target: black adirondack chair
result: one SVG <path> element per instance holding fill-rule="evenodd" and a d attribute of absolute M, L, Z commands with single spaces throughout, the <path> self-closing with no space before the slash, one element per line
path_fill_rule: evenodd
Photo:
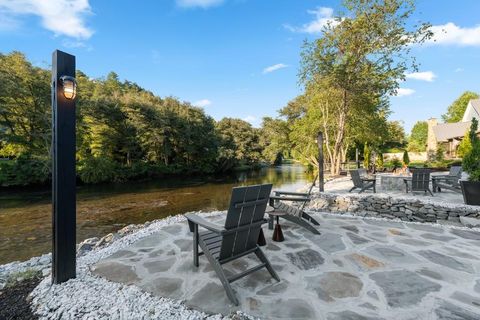
<path fill-rule="evenodd" d="M 414 169 L 413 173 L 411 178 L 405 178 L 404 181 L 406 187 L 406 191 L 408 194 L 409 190 L 412 192 L 417 192 L 421 191 L 425 192 L 429 192 L 432 197 L 434 195 L 433 194 L 429 187 L 430 183 L 430 170 L 428 169 Z"/>
<path fill-rule="evenodd" d="M 366 175 L 366 170 L 364 169 L 357 169 L 355 170 L 351 170 L 350 172 L 353 184 L 353 187 L 348 191 L 351 192 L 356 189 L 360 189 L 359 193 L 372 189 L 373 192 L 376 193 L 376 179 L 374 178 L 367 178 Z"/>
<path fill-rule="evenodd" d="M 461 179 L 462 170 L 462 166 L 451 166 L 450 169 L 449 174 L 445 175 L 432 175 L 432 182 L 433 192 L 441 192 L 442 189 L 446 189 L 451 190 L 455 192 L 461 193 L 462 192 L 459 180 Z"/>
<path fill-rule="evenodd" d="M 205 220 L 201 217 L 194 214 L 186 214 L 190 230 L 193 234 L 193 261 L 195 266 L 199 267 L 199 257 L 204 254 L 220 279 L 229 299 L 237 306 L 239 303 L 230 284 L 239 279 L 265 267 L 276 281 L 281 281 L 257 243 L 262 224 L 267 222 L 264 217 L 272 187 L 270 184 L 233 188 L 231 199 L 225 222 L 223 227 Z M 239 274 L 227 277 L 222 266 L 226 263 L 254 253 L 262 263 Z M 199 226 L 205 228 L 207 231 L 199 231 Z M 203 252 L 197 249 L 199 245 Z"/>
<path fill-rule="evenodd" d="M 313 225 L 320 225 L 313 217 L 306 213 L 304 209 L 306 205 L 311 199 L 311 193 L 315 184 L 315 180 L 306 193 L 282 191 L 274 191 L 272 196 L 270 196 L 270 205 L 277 211 L 284 211 L 286 214 L 280 217 L 297 224 L 305 228 L 315 234 L 321 234 Z M 269 221 L 269 229 L 273 229 L 273 215 Z M 296 203 L 298 205 L 291 205 L 284 202 L 284 201 Z"/>

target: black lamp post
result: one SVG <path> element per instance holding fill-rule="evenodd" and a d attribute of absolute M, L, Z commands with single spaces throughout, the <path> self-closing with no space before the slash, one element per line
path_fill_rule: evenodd
<path fill-rule="evenodd" d="M 76 277 L 76 199 L 75 144 L 76 137 L 75 128 L 75 103 L 76 91 L 75 70 L 75 57 L 62 51 L 57 50 L 52 53 L 52 225 L 53 229 L 52 256 L 52 282 L 57 284 Z"/>
<path fill-rule="evenodd" d="M 319 132 L 316 140 L 318 145 L 319 150 L 318 159 L 318 165 L 319 175 L 318 173 L 319 179 L 319 191 L 322 192 L 324 191 L 324 165 L 323 144 L 323 132 Z"/>

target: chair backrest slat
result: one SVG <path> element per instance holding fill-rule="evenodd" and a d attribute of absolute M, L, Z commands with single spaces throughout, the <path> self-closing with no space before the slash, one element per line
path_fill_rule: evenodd
<path fill-rule="evenodd" d="M 428 169 L 416 169 L 413 171 L 412 180 L 412 191 L 424 191 L 428 189 L 429 189 L 430 179 L 430 170 Z"/>
<path fill-rule="evenodd" d="M 358 188 L 363 188 L 363 181 L 361 178 L 361 169 L 358 169 L 350 171 L 351 176 L 354 186 Z"/>
<path fill-rule="evenodd" d="M 461 178 L 462 171 L 462 167 L 460 166 L 451 166 L 449 173 L 449 176 Z"/>
<path fill-rule="evenodd" d="M 233 231 L 237 228 L 257 222 L 263 219 L 272 187 L 271 183 L 264 185 L 258 185 L 233 188 L 230 204 L 225 223 L 225 229 Z M 219 258 L 222 260 L 242 253 L 255 247 L 257 242 L 261 226 L 257 225 L 252 227 L 227 234 L 223 236 L 222 244 Z"/>

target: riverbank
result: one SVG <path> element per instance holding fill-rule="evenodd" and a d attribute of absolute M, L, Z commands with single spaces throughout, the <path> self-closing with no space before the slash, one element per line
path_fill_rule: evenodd
<path fill-rule="evenodd" d="M 305 167 L 297 164 L 263 168 L 259 170 L 238 172 L 231 176 L 207 181 L 200 179 L 162 179 L 143 182 L 133 182 L 126 184 L 108 184 L 77 187 L 77 242 L 94 237 L 102 237 L 131 224 L 139 224 L 191 211 L 203 211 L 226 210 L 233 186 L 272 183 L 274 188 L 294 191 L 309 183 L 310 176 L 305 173 Z M 27 260 L 33 256 L 38 256 L 51 250 L 51 194 L 47 191 L 0 193 L 0 264 L 18 260 Z"/>

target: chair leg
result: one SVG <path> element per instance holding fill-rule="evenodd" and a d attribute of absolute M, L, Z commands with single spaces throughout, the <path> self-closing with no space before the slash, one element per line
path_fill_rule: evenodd
<path fill-rule="evenodd" d="M 299 225 L 310 231 L 315 234 L 320 234 L 320 232 L 314 227 L 306 221 L 300 217 L 287 214 L 281 217 L 284 218 L 284 219 L 290 221 Z"/>
<path fill-rule="evenodd" d="M 259 247 L 254 253 L 255 253 L 259 260 L 263 263 L 265 263 L 267 269 L 273 278 L 277 280 L 278 281 L 280 281 L 280 279 L 275 271 L 272 267 L 269 261 L 266 257 L 263 252 Z"/>
<path fill-rule="evenodd" d="M 433 196 L 434 196 L 431 190 L 428 188 L 427 190 L 433 198 Z"/>
<path fill-rule="evenodd" d="M 269 230 L 273 230 L 274 222 L 273 216 L 269 216 L 268 223 L 268 228 Z"/>
<path fill-rule="evenodd" d="M 194 224 L 193 241 L 193 258 L 194 266 L 197 267 L 199 266 L 199 256 L 198 252 L 199 242 L 198 225 L 196 224 Z"/>
<path fill-rule="evenodd" d="M 302 218 L 310 222 L 315 225 L 320 225 L 319 222 L 318 222 L 311 216 L 304 211 L 302 211 Z"/>
<path fill-rule="evenodd" d="M 213 257 L 209 251 L 202 247 L 204 253 L 206 257 L 212 266 L 220 280 L 226 292 L 228 297 L 233 304 L 237 306 L 239 305 L 239 302 L 235 295 L 233 290 L 219 262 Z"/>

